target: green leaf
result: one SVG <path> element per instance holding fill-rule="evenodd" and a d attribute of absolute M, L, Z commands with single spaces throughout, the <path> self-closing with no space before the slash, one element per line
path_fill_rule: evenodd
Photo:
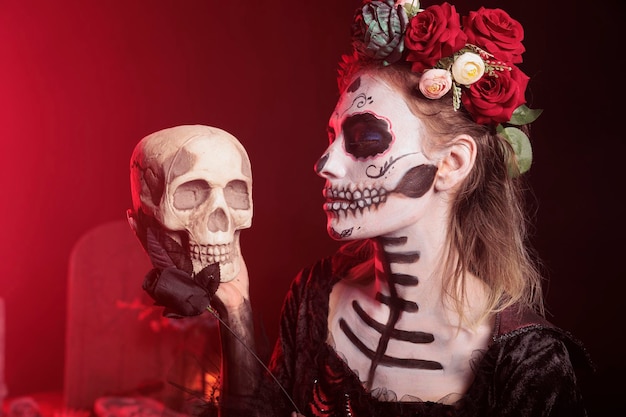
<path fill-rule="evenodd" d="M 524 104 L 516 108 L 513 113 L 511 119 L 508 123 L 515 125 L 521 125 L 528 124 L 533 122 L 540 116 L 543 111 L 542 109 L 531 109 Z"/>
<path fill-rule="evenodd" d="M 500 132 L 507 140 L 512 145 L 518 165 L 520 172 L 518 173 L 522 174 L 529 170 L 532 162 L 532 149 L 530 141 L 526 134 L 516 127 L 506 127 Z"/>

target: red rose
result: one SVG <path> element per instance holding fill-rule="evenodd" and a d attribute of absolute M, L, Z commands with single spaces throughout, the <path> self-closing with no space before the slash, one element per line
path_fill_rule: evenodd
<path fill-rule="evenodd" d="M 465 108 L 473 117 L 476 122 L 480 124 L 497 124 L 507 122 L 511 119 L 512 114 L 515 109 L 526 102 L 525 97 L 525 92 L 529 79 L 529 77 L 516 67 L 512 67 L 511 71 L 506 70 L 497 72 L 497 77 L 485 75 L 481 79 L 464 90 L 461 97 L 462 103 Z"/>
<path fill-rule="evenodd" d="M 433 67 L 441 58 L 450 56 L 465 46 L 467 37 L 461 29 L 459 15 L 454 7 L 448 3 L 430 6 L 410 19 L 405 38 L 405 48 L 408 52 L 406 61 L 413 62 L 412 70 L 420 73 Z"/>
<path fill-rule="evenodd" d="M 500 9 L 486 9 L 482 6 L 478 11 L 469 13 L 469 16 L 463 18 L 463 24 L 468 43 L 475 45 L 494 55 L 495 58 L 502 61 L 515 64 L 522 62 L 522 53 L 526 50 L 522 43 L 524 33 L 522 25 L 516 20 L 512 19 L 506 12 Z"/>

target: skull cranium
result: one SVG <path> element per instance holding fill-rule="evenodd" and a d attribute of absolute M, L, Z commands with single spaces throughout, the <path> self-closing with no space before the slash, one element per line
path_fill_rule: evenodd
<path fill-rule="evenodd" d="M 134 212 L 141 210 L 146 215 L 155 219 L 168 235 L 189 251 L 195 274 L 208 265 L 218 262 L 220 266 L 220 279 L 223 283 L 231 280 L 239 273 L 241 255 L 239 241 L 240 230 L 251 227 L 253 210 L 251 165 L 246 150 L 232 134 L 218 128 L 200 125 L 182 125 L 155 132 L 142 139 L 136 146 L 131 157 L 131 191 Z"/>

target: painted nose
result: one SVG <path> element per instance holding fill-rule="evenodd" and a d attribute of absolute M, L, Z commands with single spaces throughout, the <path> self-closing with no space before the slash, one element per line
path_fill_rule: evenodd
<path fill-rule="evenodd" d="M 337 140 L 329 146 L 327 150 L 317 162 L 314 167 L 314 171 L 321 177 L 326 179 L 335 178 L 343 178 L 346 174 L 346 169 L 345 164 L 342 160 L 341 156 L 343 152 L 339 145 L 339 141 Z"/>

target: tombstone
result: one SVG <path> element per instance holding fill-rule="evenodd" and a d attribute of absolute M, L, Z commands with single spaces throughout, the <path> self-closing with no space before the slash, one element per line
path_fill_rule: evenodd
<path fill-rule="evenodd" d="M 216 383 L 219 373 L 219 335 L 216 322 L 208 313 L 193 318 L 167 319 L 161 316 L 162 308 L 156 307 L 142 288 L 143 278 L 152 267 L 146 254 L 125 219 L 100 225 L 84 234 L 76 243 L 71 253 L 68 271 L 68 303 L 65 369 L 64 404 L 68 409 L 92 409 L 96 399 L 107 396 L 148 397 L 156 399 L 175 411 L 183 410 L 189 401 L 207 394 Z"/>

